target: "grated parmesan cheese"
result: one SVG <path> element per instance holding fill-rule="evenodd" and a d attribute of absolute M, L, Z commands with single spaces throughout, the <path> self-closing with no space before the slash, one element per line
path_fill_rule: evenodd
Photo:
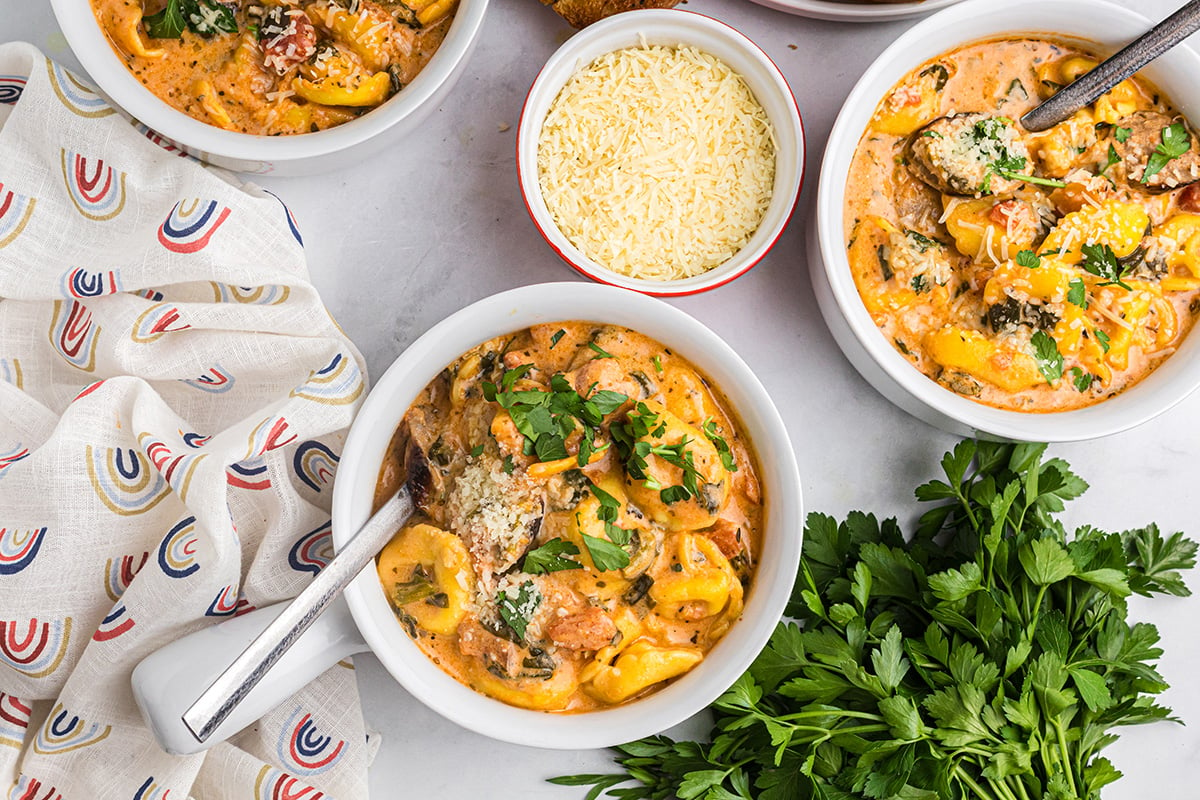
<path fill-rule="evenodd" d="M 670 280 L 695 276 L 722 264 L 744 247 L 758 227 L 771 199 L 775 169 L 775 141 L 769 120 L 743 79 L 717 58 L 690 47 L 654 46 L 628 48 L 604 55 L 569 79 L 551 106 L 540 134 L 538 146 L 539 183 L 549 212 L 564 235 L 587 256 L 618 273 L 653 280 Z"/>

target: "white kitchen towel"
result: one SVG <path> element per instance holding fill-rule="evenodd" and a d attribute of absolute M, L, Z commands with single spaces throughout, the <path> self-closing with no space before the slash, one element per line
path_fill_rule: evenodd
<path fill-rule="evenodd" d="M 243 186 L 158 143 L 158 136 L 120 115 L 83 82 L 25 43 L 0 45 L 0 796 L 15 800 L 120 800 L 365 797 L 368 754 L 352 663 L 338 665 L 256 725 L 202 756 L 172 757 L 159 748 L 134 707 L 129 673 L 144 656 L 183 634 L 297 593 L 331 557 L 329 517 L 331 482 L 344 434 L 366 391 L 363 360 L 326 311 L 308 278 L 300 230 L 280 199 L 253 186 Z"/>

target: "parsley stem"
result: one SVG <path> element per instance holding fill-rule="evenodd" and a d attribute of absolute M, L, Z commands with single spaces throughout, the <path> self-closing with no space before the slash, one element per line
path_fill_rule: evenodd
<path fill-rule="evenodd" d="M 1062 727 L 1060 719 L 1056 717 L 1052 720 L 1052 724 L 1057 734 L 1058 743 L 1061 756 L 1063 769 L 1067 776 L 1071 789 L 1072 795 L 1079 796 L 1079 793 L 1071 760 L 1067 751 L 1066 735 Z"/>
<path fill-rule="evenodd" d="M 967 773 L 956 765 L 951 769 L 958 779 L 967 784 L 978 800 L 996 800 L 993 795 L 989 793 L 972 779 Z"/>
<path fill-rule="evenodd" d="M 1006 781 L 1002 780 L 998 782 L 995 778 L 987 778 L 988 783 L 993 789 L 1003 800 L 1018 800 L 1007 786 Z"/>
<path fill-rule="evenodd" d="M 878 715 L 865 712 L 860 712 L 847 710 L 826 709 L 812 711 L 798 712 L 791 714 L 778 717 L 780 721 L 795 719 L 799 719 L 809 717 L 823 717 L 836 716 L 846 718 L 853 718 L 869 720 L 877 722 L 884 722 L 883 718 Z"/>

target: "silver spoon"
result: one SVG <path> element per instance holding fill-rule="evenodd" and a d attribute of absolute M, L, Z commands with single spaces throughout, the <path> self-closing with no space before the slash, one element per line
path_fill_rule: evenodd
<path fill-rule="evenodd" d="M 183 714 L 182 720 L 199 742 L 205 742 L 293 644 L 374 557 L 427 498 L 430 486 L 428 464 L 414 465 L 411 456 L 406 459 L 407 481 L 357 532 L 301 593 L 267 626 Z"/>
<path fill-rule="evenodd" d="M 1196 31 L 1200 28 L 1200 0 L 1192 0 L 1117 53 L 1021 117 L 1020 122 L 1025 129 L 1032 132 L 1043 131 L 1067 119 L 1080 109 L 1092 103 L 1103 94 Z"/>

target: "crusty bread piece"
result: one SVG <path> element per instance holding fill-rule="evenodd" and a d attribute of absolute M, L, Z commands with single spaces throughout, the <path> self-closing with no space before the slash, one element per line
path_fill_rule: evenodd
<path fill-rule="evenodd" d="M 680 0 L 542 0 L 543 4 L 550 6 L 575 28 L 582 28 L 606 17 L 625 11 L 647 8 L 669 8 L 675 6 Z"/>

